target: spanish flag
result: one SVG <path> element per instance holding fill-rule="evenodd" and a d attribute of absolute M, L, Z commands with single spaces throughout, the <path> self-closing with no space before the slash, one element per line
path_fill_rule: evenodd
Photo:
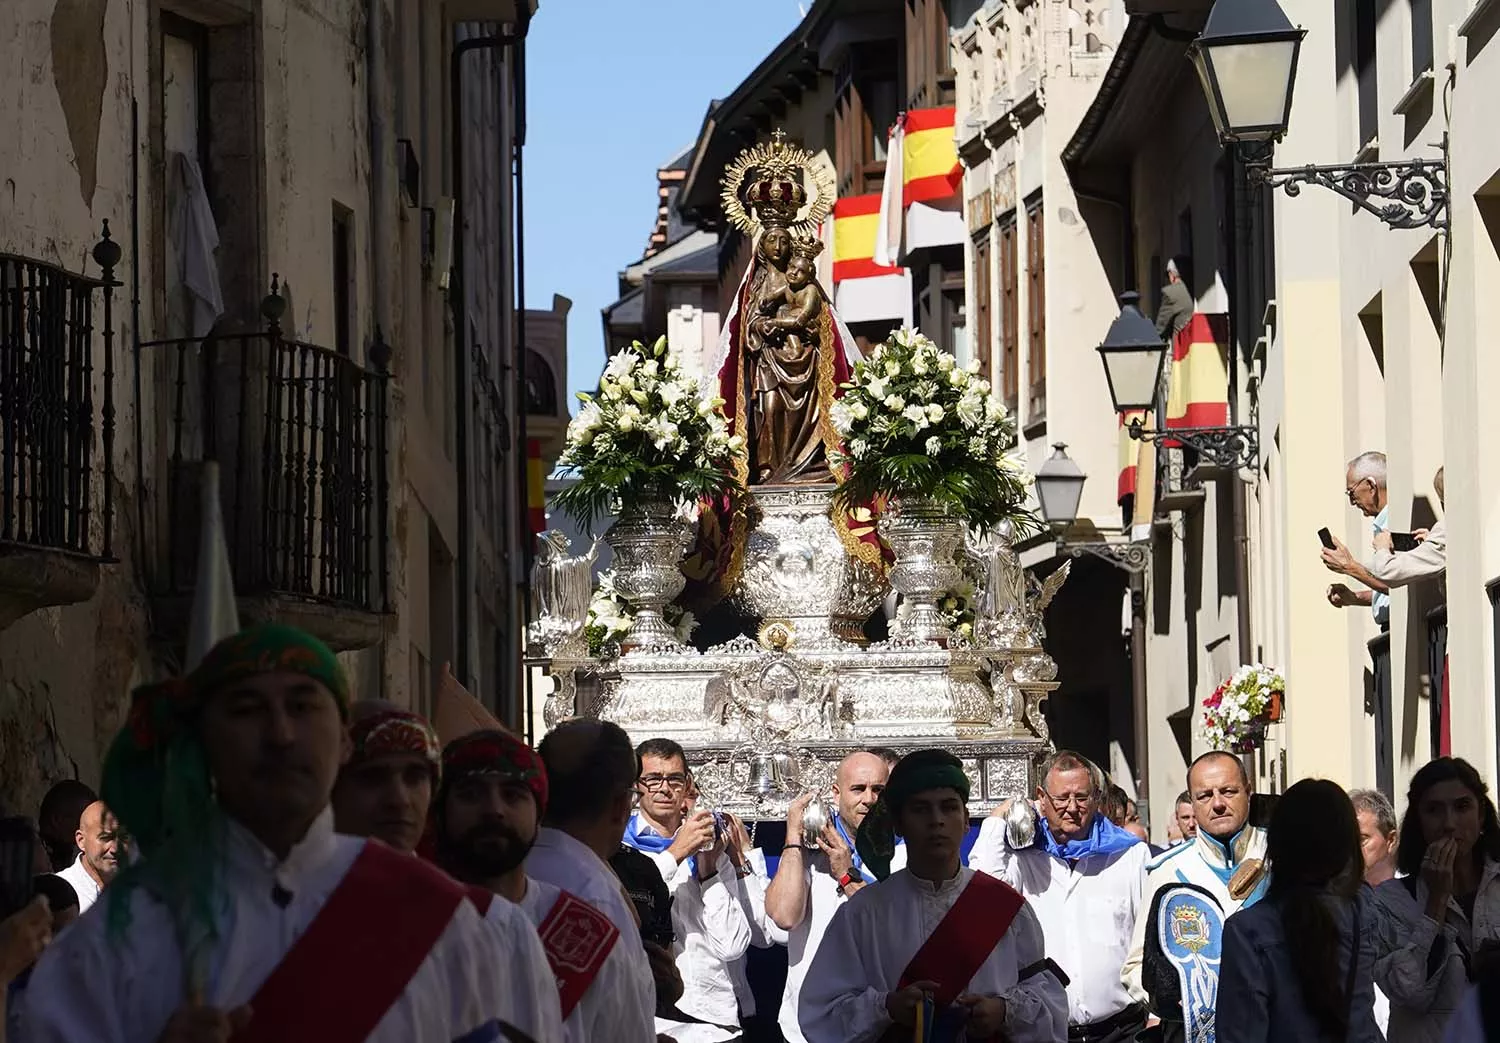
<path fill-rule="evenodd" d="M 832 276 L 835 283 L 850 279 L 895 274 L 901 271 L 899 267 L 877 264 L 874 257 L 881 198 L 879 192 L 865 195 L 841 198 L 834 203 L 833 255 Z"/>
<path fill-rule="evenodd" d="M 1229 340 L 1228 315 L 1194 314 L 1189 322 L 1173 339 L 1171 375 L 1165 424 L 1165 429 L 1226 426 L 1229 418 L 1227 361 Z M 1164 439 L 1163 446 L 1174 447 L 1180 443 Z"/>
<path fill-rule="evenodd" d="M 1135 495 L 1137 491 L 1138 471 L 1142 441 L 1131 437 L 1130 428 L 1134 422 L 1139 421 L 1144 425 L 1146 417 L 1146 410 L 1133 410 L 1119 414 L 1119 473 L 1117 487 L 1117 503 L 1123 504 L 1127 498 Z"/>
<path fill-rule="evenodd" d="M 546 525 L 545 483 L 546 469 L 542 456 L 540 440 L 535 439 L 527 439 L 527 483 L 528 515 L 530 530 L 533 534 L 542 532 Z"/>
<path fill-rule="evenodd" d="M 954 142 L 955 108 L 911 110 L 899 119 L 890 132 L 874 254 L 876 263 L 886 265 L 897 264 L 902 256 L 903 237 L 910 233 L 906 226 L 906 213 L 914 204 L 952 206 L 959 191 L 963 173 Z"/>
<path fill-rule="evenodd" d="M 900 127 L 902 162 L 903 205 L 946 199 L 956 194 L 962 181 L 963 170 L 956 151 L 955 136 L 956 108 L 949 107 L 908 111 Z"/>

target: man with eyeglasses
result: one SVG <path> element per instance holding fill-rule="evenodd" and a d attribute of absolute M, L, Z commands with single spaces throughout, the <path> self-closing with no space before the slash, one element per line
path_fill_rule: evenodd
<path fill-rule="evenodd" d="M 1336 607 L 1369 606 L 1376 623 L 1385 629 L 1389 622 L 1389 586 L 1356 558 L 1352 552 L 1336 537 L 1332 537 L 1334 547 L 1322 549 L 1321 558 L 1329 570 L 1355 579 L 1367 589 L 1353 590 L 1343 583 L 1331 584 L 1327 592 L 1328 601 Z M 1371 519 L 1372 535 L 1377 536 L 1389 529 L 1387 485 L 1387 461 L 1383 452 L 1364 452 L 1349 462 L 1346 472 L 1346 495 L 1350 503 Z"/>
<path fill-rule="evenodd" d="M 1061 750 L 1044 761 L 1034 808 L 1039 814 L 1034 842 L 1024 847 L 1012 848 L 1006 824 L 1013 802 L 1007 800 L 983 824 L 968 864 L 1009 884 L 1027 899 L 1043 928 L 1047 954 L 1067 974 L 1068 1038 L 1073 1043 L 1119 1043 L 1133 1039 L 1145 1025 L 1145 1008 L 1133 1000 L 1120 978 L 1141 904 L 1149 847 L 1101 813 L 1105 784 L 1101 769 L 1077 753 Z"/>
<path fill-rule="evenodd" d="M 763 883 L 749 868 L 730 819 L 702 810 L 691 810 L 696 797 L 683 748 L 673 740 L 653 737 L 635 748 L 641 765 L 637 808 L 624 830 L 623 843 L 651 856 L 672 894 L 673 951 L 684 989 L 676 1010 L 690 1020 L 737 1034 L 741 1022 L 734 965 L 744 957 L 753 938 L 747 909 L 764 906 Z M 692 1038 L 705 1040 L 715 1033 L 697 1029 Z M 674 1026 L 671 1032 L 676 1038 L 688 1038 Z"/>

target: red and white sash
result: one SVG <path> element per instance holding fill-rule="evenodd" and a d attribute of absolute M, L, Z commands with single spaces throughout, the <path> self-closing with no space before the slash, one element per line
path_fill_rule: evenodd
<path fill-rule="evenodd" d="M 935 930 L 912 958 L 901 977 L 897 990 L 918 981 L 933 981 L 939 986 L 932 997 L 938 1009 L 951 1005 L 969 984 L 1002 939 L 1025 903 L 1023 896 L 1004 882 L 981 872 L 976 872 Z"/>
<path fill-rule="evenodd" d="M 466 893 L 463 887 L 427 863 L 373 842 L 367 842 L 327 902 L 250 1001 L 252 1020 L 233 1043 L 288 1043 L 299 1040 L 315 1040 L 319 1043 L 363 1043 L 397 1001 L 446 928 Z"/>
<path fill-rule="evenodd" d="M 595 979 L 619 937 L 619 930 L 607 916 L 567 891 L 563 890 L 537 930 L 558 986 L 562 1018 L 565 1022 Z M 491 891 L 471 886 L 470 898 L 482 916 L 486 915 L 495 897 Z"/>

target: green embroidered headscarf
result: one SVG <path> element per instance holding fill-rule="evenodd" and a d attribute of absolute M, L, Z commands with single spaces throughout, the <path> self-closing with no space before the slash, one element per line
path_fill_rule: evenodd
<path fill-rule="evenodd" d="M 127 720 L 111 744 L 104 761 L 101 797 L 136 843 L 144 859 L 125 868 L 111 887 L 110 933 L 121 937 L 129 925 L 130 891 L 143 885 L 172 907 L 190 979 L 201 985 L 201 959 L 217 932 L 215 910 L 223 851 L 224 821 L 218 809 L 204 749 L 197 734 L 197 718 L 206 700 L 226 687 L 254 676 L 279 672 L 299 673 L 322 683 L 337 700 L 341 714 L 348 717 L 349 683 L 333 652 L 317 638 L 289 625 L 271 623 L 250 627 L 217 643 L 190 674 L 135 689 Z"/>
<path fill-rule="evenodd" d="M 880 881 L 888 878 L 895 849 L 895 822 L 900 809 L 909 798 L 923 791 L 940 788 L 954 788 L 966 803 L 970 794 L 970 782 L 959 759 L 943 749 L 926 749 L 914 752 L 901 759 L 892 770 L 880 798 L 861 823 L 856 836 L 856 849 L 863 862 Z"/>

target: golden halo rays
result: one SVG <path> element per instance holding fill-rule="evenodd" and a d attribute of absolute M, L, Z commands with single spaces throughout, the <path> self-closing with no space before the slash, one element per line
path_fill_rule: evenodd
<path fill-rule="evenodd" d="M 791 178 L 799 169 L 803 174 L 803 187 L 809 197 L 795 220 L 786 227 L 794 234 L 816 235 L 818 224 L 831 213 L 836 191 L 832 175 L 808 150 L 786 144 L 779 129 L 770 143 L 758 143 L 743 152 L 727 167 L 721 182 L 723 211 L 729 223 L 748 235 L 754 235 L 763 227 L 762 222 L 746 208 L 742 196 L 745 182 L 753 172 L 757 178 L 774 177 Z"/>

